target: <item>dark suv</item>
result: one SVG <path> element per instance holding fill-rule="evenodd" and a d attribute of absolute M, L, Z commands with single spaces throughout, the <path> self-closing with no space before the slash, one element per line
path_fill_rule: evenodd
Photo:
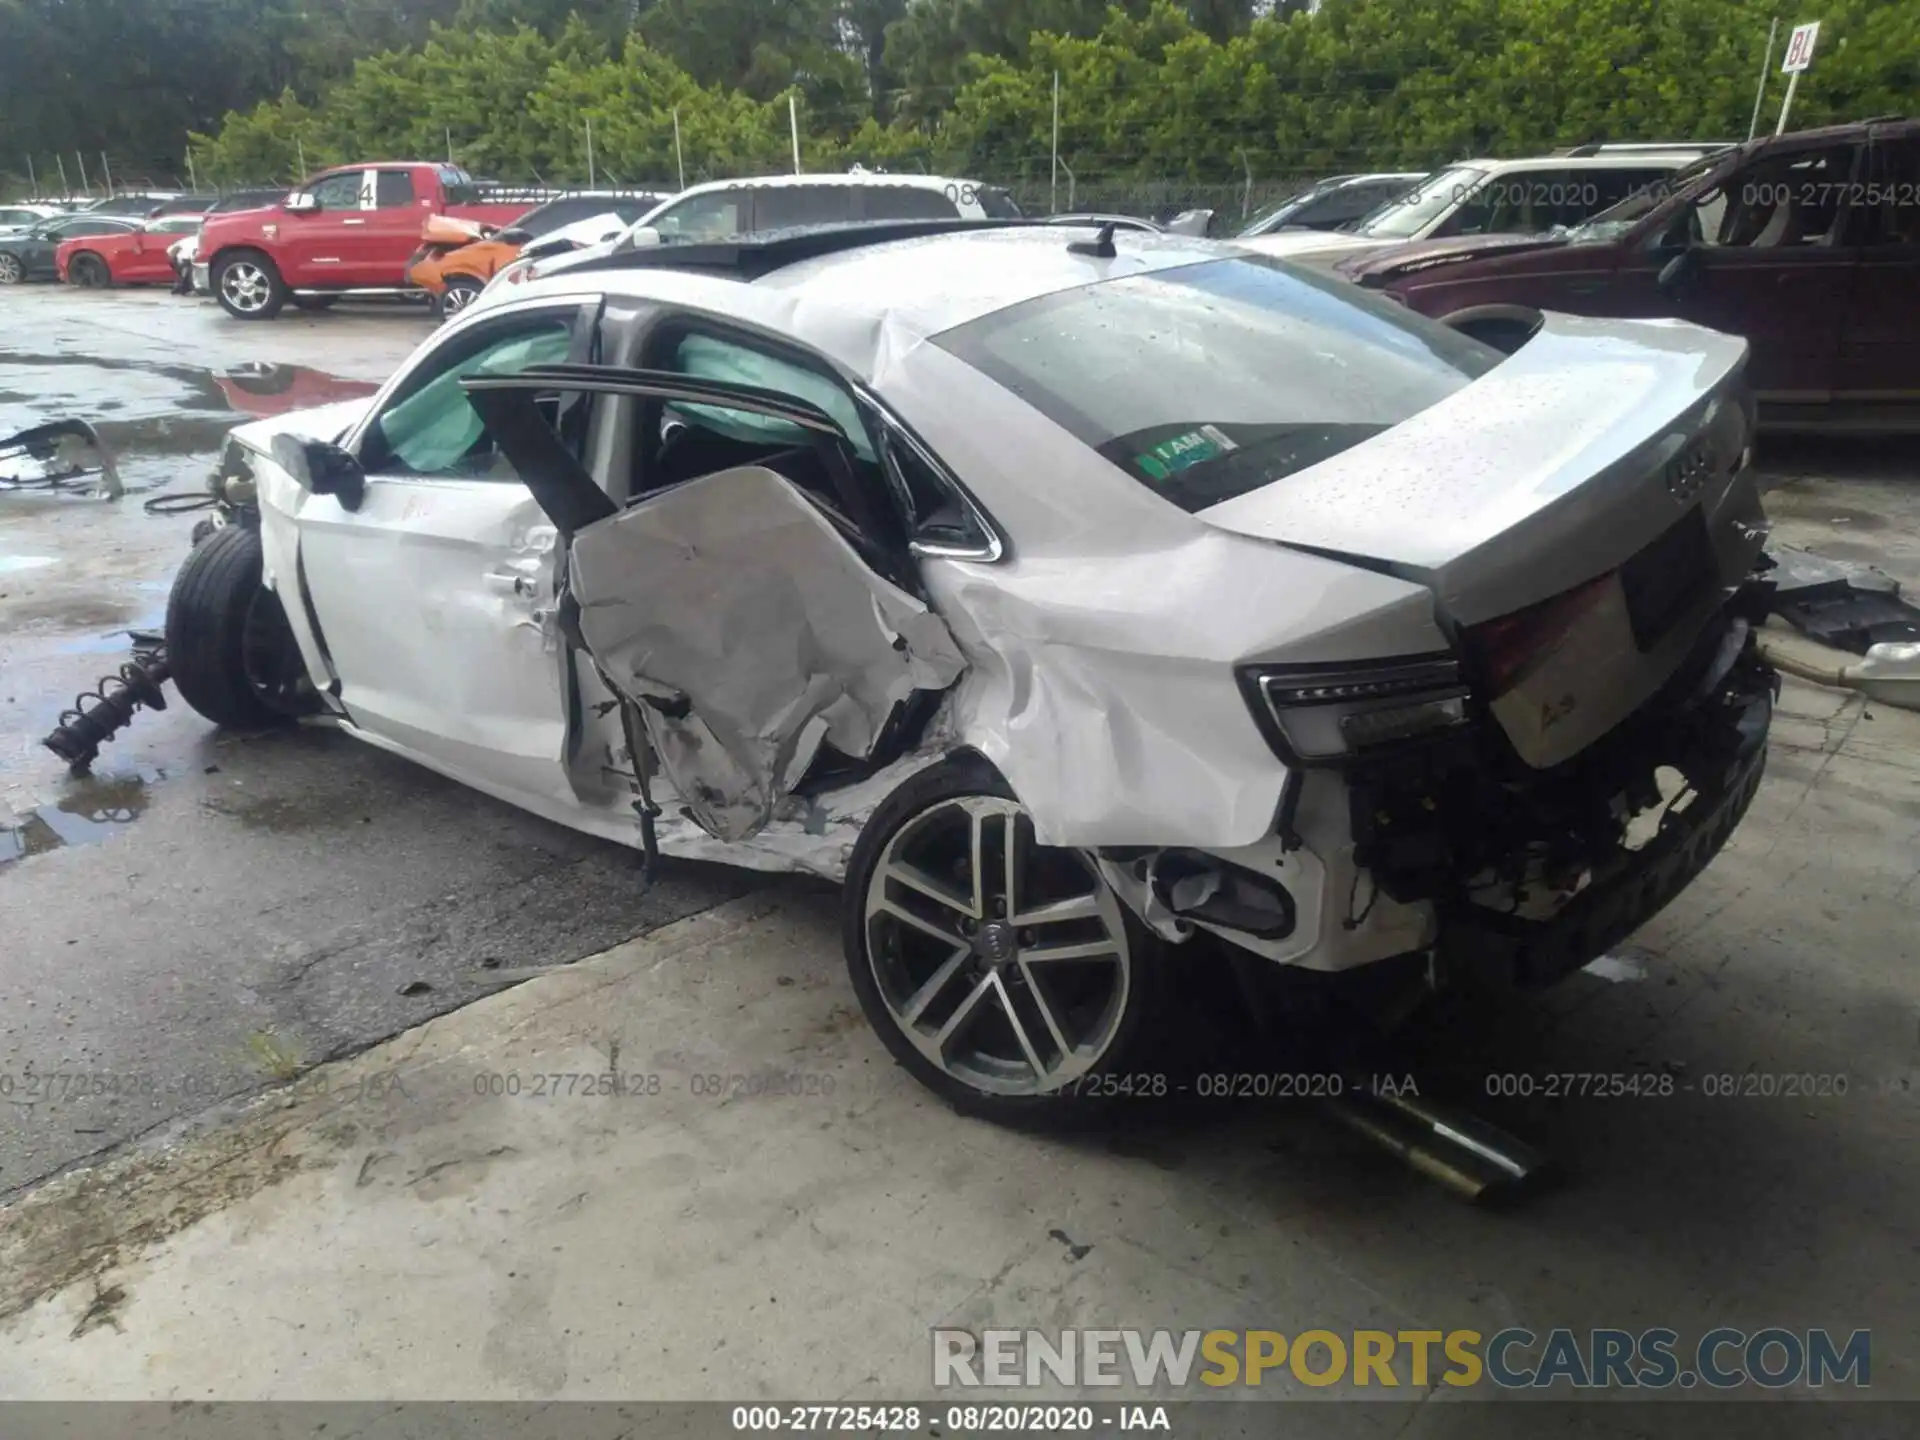
<path fill-rule="evenodd" d="M 1761 403 L 1761 422 L 1774 429 L 1920 431 L 1920 120 L 1879 120 L 1763 138 L 1706 160 L 1579 226 L 1545 235 L 1476 237 L 1416 243 L 1355 257 L 1340 272 L 1509 351 L 1530 337 L 1541 308 L 1604 317 L 1678 317 L 1743 336 L 1750 342 L 1749 378 Z"/>

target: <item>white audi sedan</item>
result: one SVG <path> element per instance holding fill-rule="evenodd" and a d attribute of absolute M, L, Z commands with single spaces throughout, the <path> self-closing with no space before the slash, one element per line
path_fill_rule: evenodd
<path fill-rule="evenodd" d="M 183 697 L 212 722 L 251 727 L 284 715 L 333 726 L 555 821 L 649 851 L 840 880 L 851 983 L 882 1040 L 917 1077 L 956 1104 L 1002 1118 L 1052 1115 L 1136 1072 L 1202 945 L 1377 993 L 1466 983 L 1545 984 L 1588 962 L 1661 908 L 1717 853 L 1759 784 L 1775 680 L 1749 640 L 1763 521 L 1749 462 L 1744 342 L 1683 324 L 1549 317 L 1510 358 L 1356 287 L 1194 238 L 1129 230 L 950 221 L 839 227 L 602 257 L 552 272 L 436 333 L 373 398 L 239 427 L 221 461 L 228 520 L 189 554 L 168 606 L 167 649 Z"/>

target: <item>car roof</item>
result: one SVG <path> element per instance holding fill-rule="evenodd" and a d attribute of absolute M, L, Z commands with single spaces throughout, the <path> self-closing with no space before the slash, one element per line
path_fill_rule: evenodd
<path fill-rule="evenodd" d="M 1114 235 L 1116 255 L 1108 259 L 1069 247 L 1088 243 L 1080 229 L 1032 222 L 927 222 L 924 230 L 870 244 L 832 238 L 860 227 L 814 227 L 811 233 L 828 238 L 829 252 L 776 265 L 746 282 L 719 263 L 701 264 L 702 257 L 771 249 L 764 236 L 749 244 L 660 247 L 602 259 L 590 267 L 558 270 L 523 286 L 526 299 L 592 292 L 685 305 L 776 328 L 871 380 L 879 359 L 900 343 L 913 343 L 1028 300 L 1110 279 L 1141 275 L 1219 259 L 1249 259 L 1243 250 L 1201 238 L 1155 231 L 1121 230 Z M 895 234 L 895 228 L 878 226 L 871 233 Z"/>
<path fill-rule="evenodd" d="M 954 177 L 856 170 L 843 173 L 833 172 L 788 174 L 709 181 L 690 186 L 672 198 L 695 195 L 730 189 L 752 189 L 854 185 L 941 189 L 952 184 L 978 185 L 973 181 Z"/>
<path fill-rule="evenodd" d="M 1321 182 L 1323 186 L 1331 188 L 1391 181 L 1418 181 L 1431 172 L 1423 171 L 1415 172 L 1375 172 L 1337 176 Z"/>
<path fill-rule="evenodd" d="M 1643 168 L 1649 165 L 1671 165 L 1675 168 L 1693 163 L 1715 152 L 1715 147 L 1675 147 L 1668 149 L 1624 153 L 1618 152 L 1590 155 L 1533 156 L 1515 159 L 1477 158 L 1454 162 L 1458 165 L 1503 172 L 1538 170 Z"/>

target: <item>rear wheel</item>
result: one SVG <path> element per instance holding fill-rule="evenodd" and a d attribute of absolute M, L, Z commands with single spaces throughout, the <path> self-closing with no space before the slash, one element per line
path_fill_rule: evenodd
<path fill-rule="evenodd" d="M 237 251 L 215 259 L 211 279 L 212 288 L 221 305 L 229 314 L 242 319 L 270 319 L 277 315 L 289 298 L 289 292 L 277 269 L 268 257 L 256 251 Z"/>
<path fill-rule="evenodd" d="M 73 284 L 86 288 L 105 288 L 111 286 L 113 282 L 109 267 L 101 257 L 91 252 L 83 252 L 75 255 L 68 263 L 68 275 Z"/>
<path fill-rule="evenodd" d="M 165 630 L 170 668 L 177 688 L 192 709 L 215 724 L 228 728 L 259 729 L 306 709 L 311 696 L 299 654 L 277 597 L 262 587 L 262 553 L 259 533 L 242 525 L 227 525 L 213 531 L 193 546 L 177 574 L 168 601 Z"/>
<path fill-rule="evenodd" d="M 25 277 L 23 265 L 18 256 L 10 252 L 0 251 L 0 285 L 16 285 L 22 283 Z"/>
<path fill-rule="evenodd" d="M 447 279 L 443 293 L 436 301 L 436 309 L 443 318 L 451 318 L 465 309 L 480 294 L 484 287 L 482 282 L 472 276 L 456 275 Z"/>
<path fill-rule="evenodd" d="M 1081 851 L 1037 844 L 1031 818 L 996 771 L 976 755 L 944 761 L 909 779 L 876 810 L 855 847 L 843 901 L 843 940 L 852 983 L 869 1020 L 894 1056 L 920 1081 L 961 1110 L 1006 1122 L 1051 1123 L 1098 1113 L 1103 1099 L 1133 1088 L 1160 1008 L 1160 944 L 1132 917 Z"/>

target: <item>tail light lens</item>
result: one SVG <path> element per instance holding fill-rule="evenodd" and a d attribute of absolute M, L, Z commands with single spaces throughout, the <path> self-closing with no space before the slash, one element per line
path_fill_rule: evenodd
<path fill-rule="evenodd" d="M 1467 647 L 1485 675 L 1488 699 L 1498 698 L 1513 688 L 1536 658 L 1552 652 L 1583 617 L 1601 601 L 1616 579 L 1616 572 L 1609 572 L 1588 582 L 1519 611 L 1468 628 L 1465 634 Z"/>
<path fill-rule="evenodd" d="M 1364 748 L 1424 737 L 1466 724 L 1468 689 L 1452 656 L 1439 654 L 1335 667 L 1254 667 L 1240 672 L 1258 721 L 1281 756 L 1294 764 L 1332 761 Z"/>

